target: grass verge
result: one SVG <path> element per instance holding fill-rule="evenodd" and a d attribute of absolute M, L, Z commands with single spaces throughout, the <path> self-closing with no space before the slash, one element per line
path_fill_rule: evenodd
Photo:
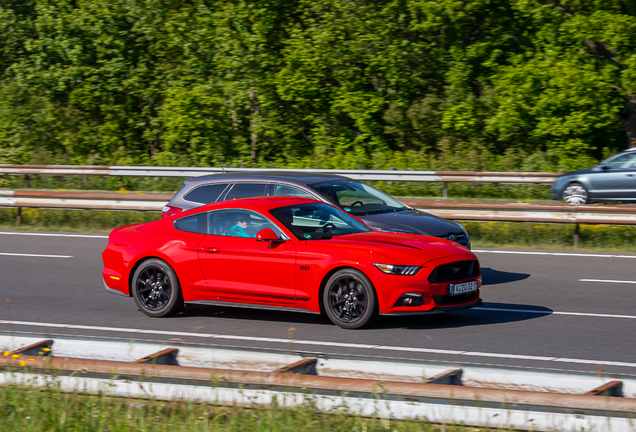
<path fill-rule="evenodd" d="M 123 225 L 148 222 L 162 217 L 159 212 L 137 212 L 115 211 L 35 209 L 24 209 L 22 213 L 22 224 L 19 228 L 15 226 L 16 209 L 8 208 L 0 208 L 0 230 L 13 230 L 17 229 L 43 231 L 108 233 L 114 228 Z M 573 249 L 574 225 L 569 224 L 504 223 L 496 222 L 464 222 L 474 247 L 498 247 L 544 249 Z M 636 252 L 636 227 L 625 226 L 592 225 L 580 225 L 578 250 Z"/>
<path fill-rule="evenodd" d="M 309 398 L 303 406 L 292 408 L 283 408 L 274 403 L 269 406 L 256 406 L 252 408 L 231 407 L 180 401 L 166 402 L 149 399 L 136 399 L 111 397 L 104 394 L 88 395 L 75 392 L 69 393 L 62 391 L 54 383 L 44 390 L 14 385 L 0 386 L 0 431 L 58 431 L 71 432 L 88 431 L 105 432 L 142 431 L 147 432 L 164 431 L 269 431 L 364 431 L 368 432 L 385 431 L 468 432 L 489 430 L 457 425 L 439 425 L 424 421 L 409 421 L 362 417 L 349 414 L 345 407 L 332 414 L 320 414 Z"/>

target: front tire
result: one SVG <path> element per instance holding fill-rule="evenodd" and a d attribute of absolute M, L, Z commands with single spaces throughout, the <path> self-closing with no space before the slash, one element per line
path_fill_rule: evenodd
<path fill-rule="evenodd" d="M 184 305 L 179 281 L 174 271 L 165 261 L 158 259 L 150 259 L 145 261 L 138 267 L 133 276 L 131 288 L 135 302 L 141 311 L 145 314 L 151 317 L 165 317 L 174 315 L 182 310 Z"/>
<path fill-rule="evenodd" d="M 345 329 L 357 329 L 371 324 L 377 315 L 378 310 L 375 291 L 369 279 L 360 271 L 353 269 L 344 269 L 338 271 L 331 276 L 327 282 L 323 294 L 323 302 L 326 313 L 333 323 Z"/>
<path fill-rule="evenodd" d="M 588 202 L 588 195 L 587 191 L 583 185 L 575 182 L 568 185 L 564 190 L 562 196 L 563 200 L 566 204 L 575 205 L 580 205 L 584 204 Z"/>

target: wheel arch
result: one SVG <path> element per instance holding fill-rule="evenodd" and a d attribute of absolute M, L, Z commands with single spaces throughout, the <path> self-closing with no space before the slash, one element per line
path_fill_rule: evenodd
<path fill-rule="evenodd" d="M 332 275 L 341 270 L 349 269 L 358 271 L 364 274 L 367 278 L 371 284 L 371 288 L 375 291 L 375 300 L 378 304 L 378 293 L 376 288 L 371 279 L 363 269 L 354 266 L 348 265 L 340 265 L 342 266 L 335 267 L 327 272 L 322 279 L 320 284 L 318 296 L 319 302 L 319 306 L 320 314 L 322 315 L 326 314 L 324 303 L 323 296 L 327 281 L 331 278 Z"/>
<path fill-rule="evenodd" d="M 173 264 L 168 260 L 163 257 L 159 256 L 141 256 L 135 263 L 131 268 L 129 272 L 128 279 L 129 297 L 133 297 L 133 288 L 132 284 L 134 275 L 139 266 L 144 262 L 153 259 L 157 259 L 162 261 L 166 263 L 172 270 L 177 278 L 179 280 L 179 276 L 177 273 Z"/>

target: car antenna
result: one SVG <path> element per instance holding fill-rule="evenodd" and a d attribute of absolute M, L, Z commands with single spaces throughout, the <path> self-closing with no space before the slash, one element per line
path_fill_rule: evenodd
<path fill-rule="evenodd" d="M 226 171 L 219 161 L 214 154 L 212 155 L 215 160 L 219 165 L 221 168 L 223 172 L 223 173 L 227 173 Z"/>

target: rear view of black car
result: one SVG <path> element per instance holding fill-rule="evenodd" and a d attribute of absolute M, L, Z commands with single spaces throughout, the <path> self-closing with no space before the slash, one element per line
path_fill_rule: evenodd
<path fill-rule="evenodd" d="M 319 200 L 336 206 L 364 221 L 372 229 L 379 231 L 420 234 L 453 240 L 470 249 L 470 241 L 466 231 L 462 225 L 407 206 L 388 195 L 372 187 L 341 176 L 294 172 L 242 172 L 205 176 L 186 180 L 183 186 L 163 209 L 163 215 L 167 216 L 212 202 L 261 196 L 297 196 Z"/>

